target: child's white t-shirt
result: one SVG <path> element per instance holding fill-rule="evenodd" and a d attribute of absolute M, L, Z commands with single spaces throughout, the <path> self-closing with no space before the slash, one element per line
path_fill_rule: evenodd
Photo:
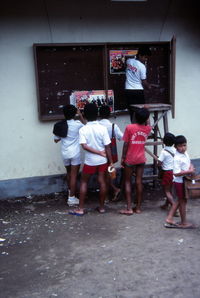
<path fill-rule="evenodd" d="M 174 162 L 173 173 L 176 174 L 181 172 L 182 171 L 187 171 L 189 169 L 190 165 L 190 160 L 189 156 L 187 152 L 183 153 L 179 153 L 176 149 L 176 152 L 174 158 Z M 179 183 L 183 183 L 183 176 L 179 176 L 175 177 L 175 175 L 173 181 Z"/>
<path fill-rule="evenodd" d="M 105 150 L 105 146 L 110 144 L 111 142 L 108 133 L 107 128 L 102 125 L 97 121 L 89 121 L 88 123 L 79 130 L 79 143 L 82 144 L 86 144 L 90 147 L 97 150 L 101 151 Z M 93 166 L 99 165 L 107 163 L 107 158 L 90 152 L 86 150 L 85 151 L 85 159 L 84 163 L 88 165 Z"/>
<path fill-rule="evenodd" d="M 70 159 L 80 155 L 79 135 L 79 129 L 85 125 L 83 124 L 78 120 L 70 119 L 72 120 L 67 120 L 68 128 L 67 137 L 63 138 L 62 138 L 55 136 L 54 139 L 61 139 L 61 150 L 62 158 L 65 159 Z"/>
<path fill-rule="evenodd" d="M 175 155 L 176 151 L 176 149 L 172 146 L 165 146 L 162 150 L 159 156 L 158 160 L 161 162 L 162 162 L 162 166 L 161 166 L 163 170 L 173 170 L 174 157 L 169 153 L 170 152 L 174 155 Z M 170 151 L 168 152 L 166 150 Z"/>
<path fill-rule="evenodd" d="M 101 119 L 99 122 L 99 123 L 107 128 L 110 139 L 112 136 L 112 123 L 107 119 Z M 115 136 L 118 140 L 122 140 L 123 134 L 121 130 L 120 129 L 117 124 L 114 124 L 114 132 Z"/>

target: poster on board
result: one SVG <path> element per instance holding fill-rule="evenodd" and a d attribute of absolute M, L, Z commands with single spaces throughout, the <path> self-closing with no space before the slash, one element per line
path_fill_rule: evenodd
<path fill-rule="evenodd" d="M 110 74 L 124 74 L 126 69 L 126 60 L 131 57 L 136 57 L 138 50 L 136 49 L 132 49 L 134 50 L 111 50 L 109 51 L 110 65 Z"/>
<path fill-rule="evenodd" d="M 108 105 L 110 107 L 110 111 L 113 112 L 114 110 L 114 91 L 112 90 L 93 90 L 89 91 L 73 91 L 70 97 L 70 103 L 74 105 L 81 110 L 83 110 L 86 103 L 93 103 L 97 105 L 98 109 L 99 108 L 104 105 Z"/>

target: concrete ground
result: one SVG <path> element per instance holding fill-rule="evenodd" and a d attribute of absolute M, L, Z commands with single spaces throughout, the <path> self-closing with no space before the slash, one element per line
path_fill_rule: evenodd
<path fill-rule="evenodd" d="M 130 216 L 119 215 L 118 210 L 124 206 L 125 202 L 107 203 L 107 213 L 102 215 L 95 211 L 98 201 L 98 193 L 90 194 L 86 205 L 89 213 L 82 217 L 67 215 L 68 208 L 63 194 L 55 194 L 54 196 L 31 198 L 25 200 L 5 201 L 0 201 L 0 239 L 0 298 L 44 298 L 49 297 L 74 298 L 81 297 L 88 298 L 92 297 L 99 298 L 181 298 L 200 298 L 200 229 L 187 230 L 173 229 L 168 229 L 163 226 L 166 213 L 158 207 L 163 203 L 162 190 L 145 187 L 144 193 L 143 214 Z M 200 227 L 200 199 L 193 199 L 188 202 L 188 218 Z"/>

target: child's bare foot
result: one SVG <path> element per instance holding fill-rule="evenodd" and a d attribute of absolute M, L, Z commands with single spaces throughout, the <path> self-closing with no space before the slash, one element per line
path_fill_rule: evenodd
<path fill-rule="evenodd" d="M 193 229 L 197 227 L 193 224 L 191 223 L 187 223 L 181 224 L 183 223 L 177 223 L 178 228 L 187 229 Z"/>
<path fill-rule="evenodd" d="M 166 219 L 165 222 L 170 225 L 177 225 L 177 223 L 172 220 L 170 220 Z"/>
<path fill-rule="evenodd" d="M 135 208 L 134 207 L 133 212 L 137 214 L 141 214 L 142 212 L 140 208 Z"/>
<path fill-rule="evenodd" d="M 119 211 L 120 214 L 127 215 L 133 215 L 133 210 L 131 209 L 123 209 Z"/>
<path fill-rule="evenodd" d="M 171 223 L 167 223 L 167 222 L 163 225 L 167 228 L 171 228 L 182 229 L 192 229 L 197 228 L 196 226 L 190 223 L 184 223 L 186 224 L 178 223 L 173 223 L 175 224 Z"/>

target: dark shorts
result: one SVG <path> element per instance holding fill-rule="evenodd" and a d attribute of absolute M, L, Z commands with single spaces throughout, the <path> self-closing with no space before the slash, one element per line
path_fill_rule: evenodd
<path fill-rule="evenodd" d="M 162 180 L 161 184 L 163 185 L 170 186 L 173 184 L 173 171 L 171 170 L 167 171 L 162 171 Z"/>
<path fill-rule="evenodd" d="M 145 102 L 144 91 L 142 90 L 131 90 L 127 89 L 126 88 L 125 93 L 126 98 L 127 106 L 130 106 L 132 104 L 145 104 Z"/>
<path fill-rule="evenodd" d="M 108 168 L 108 164 L 106 162 L 105 164 L 94 166 L 92 166 L 84 164 L 82 171 L 82 173 L 89 174 L 93 174 L 101 172 L 107 172 Z"/>
<path fill-rule="evenodd" d="M 131 164 L 125 163 L 125 166 L 132 168 L 135 168 L 137 166 L 144 166 L 145 164 L 146 163 L 136 164 Z"/>
<path fill-rule="evenodd" d="M 184 194 L 184 184 L 183 183 L 179 183 L 175 182 L 173 183 L 176 193 L 176 194 L 179 200 L 180 199 L 184 199 L 185 195 Z"/>
<path fill-rule="evenodd" d="M 132 90 L 126 89 L 125 91 L 125 95 L 127 107 L 129 111 L 131 123 L 136 123 L 134 114 L 138 108 L 134 107 L 135 108 L 131 107 L 131 105 L 140 104 L 145 104 L 144 90 Z"/>

